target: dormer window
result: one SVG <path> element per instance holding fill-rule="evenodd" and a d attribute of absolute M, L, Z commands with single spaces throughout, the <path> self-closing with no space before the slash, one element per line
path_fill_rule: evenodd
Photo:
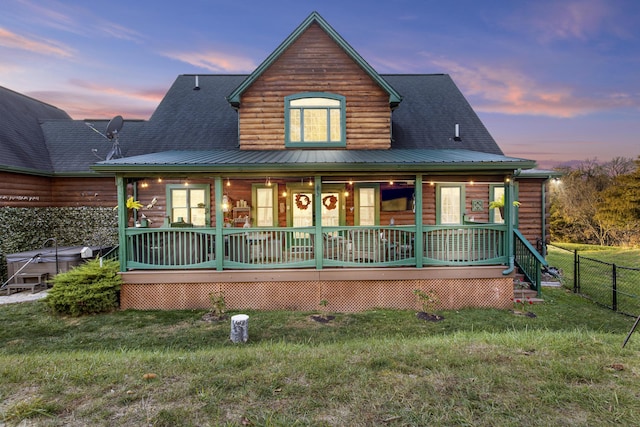
<path fill-rule="evenodd" d="M 345 128 L 345 97 L 340 95 L 324 93 L 304 93 L 285 97 L 285 146 L 290 147 L 346 147 Z"/>

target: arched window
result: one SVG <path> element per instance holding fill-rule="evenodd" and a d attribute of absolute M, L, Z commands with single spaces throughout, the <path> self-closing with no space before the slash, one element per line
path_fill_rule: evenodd
<path fill-rule="evenodd" d="M 285 97 L 285 146 L 290 147 L 342 147 L 346 146 L 345 129 L 345 97 L 336 94 L 320 93 L 303 93 Z"/>

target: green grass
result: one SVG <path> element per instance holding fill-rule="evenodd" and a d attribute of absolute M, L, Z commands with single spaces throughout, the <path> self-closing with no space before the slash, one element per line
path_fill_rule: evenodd
<path fill-rule="evenodd" d="M 352 314 L 336 314 L 336 319 L 326 325 L 310 320 L 310 312 L 249 312 L 249 343 L 234 346 L 229 339 L 229 321 L 214 323 L 201 321 L 204 311 L 126 311 L 80 318 L 56 317 L 40 302 L 0 306 L 0 416 L 9 426 L 25 422 L 45 426 L 208 426 L 226 425 L 283 426 L 298 425 L 321 426 L 410 426 L 414 425 L 545 426 L 640 425 L 640 335 L 634 335 L 624 349 L 620 348 L 635 319 L 610 312 L 561 289 L 543 289 L 544 304 L 532 306 L 537 318 L 517 316 L 506 310 L 476 309 L 438 312 L 446 318 L 439 322 L 422 322 L 411 311 L 377 310 Z"/>
<path fill-rule="evenodd" d="M 618 311 L 636 316 L 640 313 L 640 250 L 636 249 L 568 244 L 556 244 L 548 247 L 547 260 L 549 264 L 562 270 L 562 284 L 569 289 L 574 289 L 574 250 L 578 251 L 580 259 L 579 277 L 580 293 L 607 307 L 613 308 L 614 304 L 613 279 L 613 263 L 617 267 L 615 275 L 616 283 L 615 304 Z M 559 249 L 558 246 L 570 250 L 570 251 Z"/>
<path fill-rule="evenodd" d="M 640 268 L 640 249 L 634 248 L 626 248 L 605 246 L 565 243 L 554 243 L 554 245 L 571 251 L 578 250 L 579 255 L 599 260 L 604 262 L 615 263 L 618 265 L 634 268 Z M 549 254 L 555 252 L 553 246 L 549 246 Z M 547 260 L 552 266 L 554 259 Z M 570 256 L 572 261 L 572 254 Z"/>

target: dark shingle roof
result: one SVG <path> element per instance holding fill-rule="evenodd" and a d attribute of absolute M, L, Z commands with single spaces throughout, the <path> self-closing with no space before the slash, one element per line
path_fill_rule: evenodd
<path fill-rule="evenodd" d="M 196 75 L 179 75 L 149 120 L 145 122 L 126 121 L 119 137 L 122 154 L 127 157 L 178 150 L 183 151 L 238 150 L 238 114 L 225 98 L 246 79 L 247 75 L 198 75 L 199 90 L 194 90 Z M 51 106 L 4 89 L 0 94 L 0 114 L 4 117 L 0 123 L 0 166 L 58 174 L 71 174 L 92 173 L 90 166 L 104 158 L 113 144 L 88 127 L 84 121 L 71 120 L 67 114 Z M 393 141 L 390 150 L 463 150 L 502 156 L 501 150 L 449 76 L 441 74 L 424 75 L 381 75 L 386 81 L 403 95 L 403 100 L 392 115 Z M 461 141 L 453 141 L 455 123 L 460 125 Z M 93 123 L 98 130 L 104 132 L 107 120 Z M 389 154 L 389 150 L 381 150 L 380 159 Z M 302 154 L 294 153 L 290 159 L 301 159 Z M 341 156 L 364 156 L 364 152 Z"/>
<path fill-rule="evenodd" d="M 48 173 L 52 171 L 52 167 L 49 154 L 45 145 L 44 137 L 40 125 L 40 121 L 48 119 L 70 119 L 67 113 L 55 107 L 0 86 L 0 169 L 9 169 L 29 171 L 41 173 Z"/>
<path fill-rule="evenodd" d="M 122 150 L 125 157 L 168 150 L 187 150 L 232 149 L 238 147 L 237 123 L 238 117 L 236 112 L 226 100 L 226 96 L 245 79 L 247 75 L 212 75 L 198 76 L 199 90 L 194 90 L 196 75 L 179 75 L 149 120 L 142 129 L 135 144 Z"/>
<path fill-rule="evenodd" d="M 403 95 L 403 101 L 392 115 L 393 137 L 392 148 L 461 149 L 497 154 L 504 154 L 500 148 L 448 74 L 430 74 L 428 75 L 381 75 Z M 453 141 L 456 123 L 459 124 L 461 141 Z"/>
<path fill-rule="evenodd" d="M 238 132 L 237 114 L 227 101 L 226 95 L 245 79 L 247 75 L 198 75 L 199 90 L 194 90 L 195 75 L 180 75 L 176 80 L 151 118 L 141 131 L 137 144 L 128 148 L 124 154 L 128 156 L 171 150 L 237 149 L 238 145 Z M 387 82 L 403 94 L 403 100 L 393 114 L 393 136 L 392 149 L 420 148 L 425 149 L 463 149 L 498 154 L 504 154 L 449 76 L 441 74 L 425 75 L 381 75 Z M 460 125 L 461 142 L 453 141 L 455 123 Z"/>
<path fill-rule="evenodd" d="M 113 146 L 113 141 L 104 137 L 108 120 L 92 121 L 88 122 L 79 120 L 47 120 L 42 123 L 42 130 L 45 137 L 47 150 L 51 155 L 51 163 L 55 174 L 79 174 L 94 173 L 89 169 L 92 164 L 104 159 Z M 140 121 L 126 121 L 118 135 L 118 141 L 122 151 L 135 143 L 136 137 L 144 122 Z M 87 123 L 93 126 L 95 130 L 90 128 Z"/>

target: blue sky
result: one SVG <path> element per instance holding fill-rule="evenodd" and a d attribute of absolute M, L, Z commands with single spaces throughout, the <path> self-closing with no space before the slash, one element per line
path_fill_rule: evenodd
<path fill-rule="evenodd" d="M 522 0 L 471 1 L 389 0 L 382 2 L 356 0 L 238 1 L 196 0 L 169 1 L 155 0 L 49 0 L 3 0 L 0 10 L 0 85 L 58 106 L 77 119 L 109 118 L 120 113 L 125 119 L 148 118 L 178 74 L 243 74 L 252 72 L 310 13 L 315 10 L 380 73 L 449 73 L 507 155 L 537 160 L 544 167 L 573 160 L 597 159 L 605 161 L 617 156 L 636 158 L 640 155 L 640 2 L 636 0 Z"/>

